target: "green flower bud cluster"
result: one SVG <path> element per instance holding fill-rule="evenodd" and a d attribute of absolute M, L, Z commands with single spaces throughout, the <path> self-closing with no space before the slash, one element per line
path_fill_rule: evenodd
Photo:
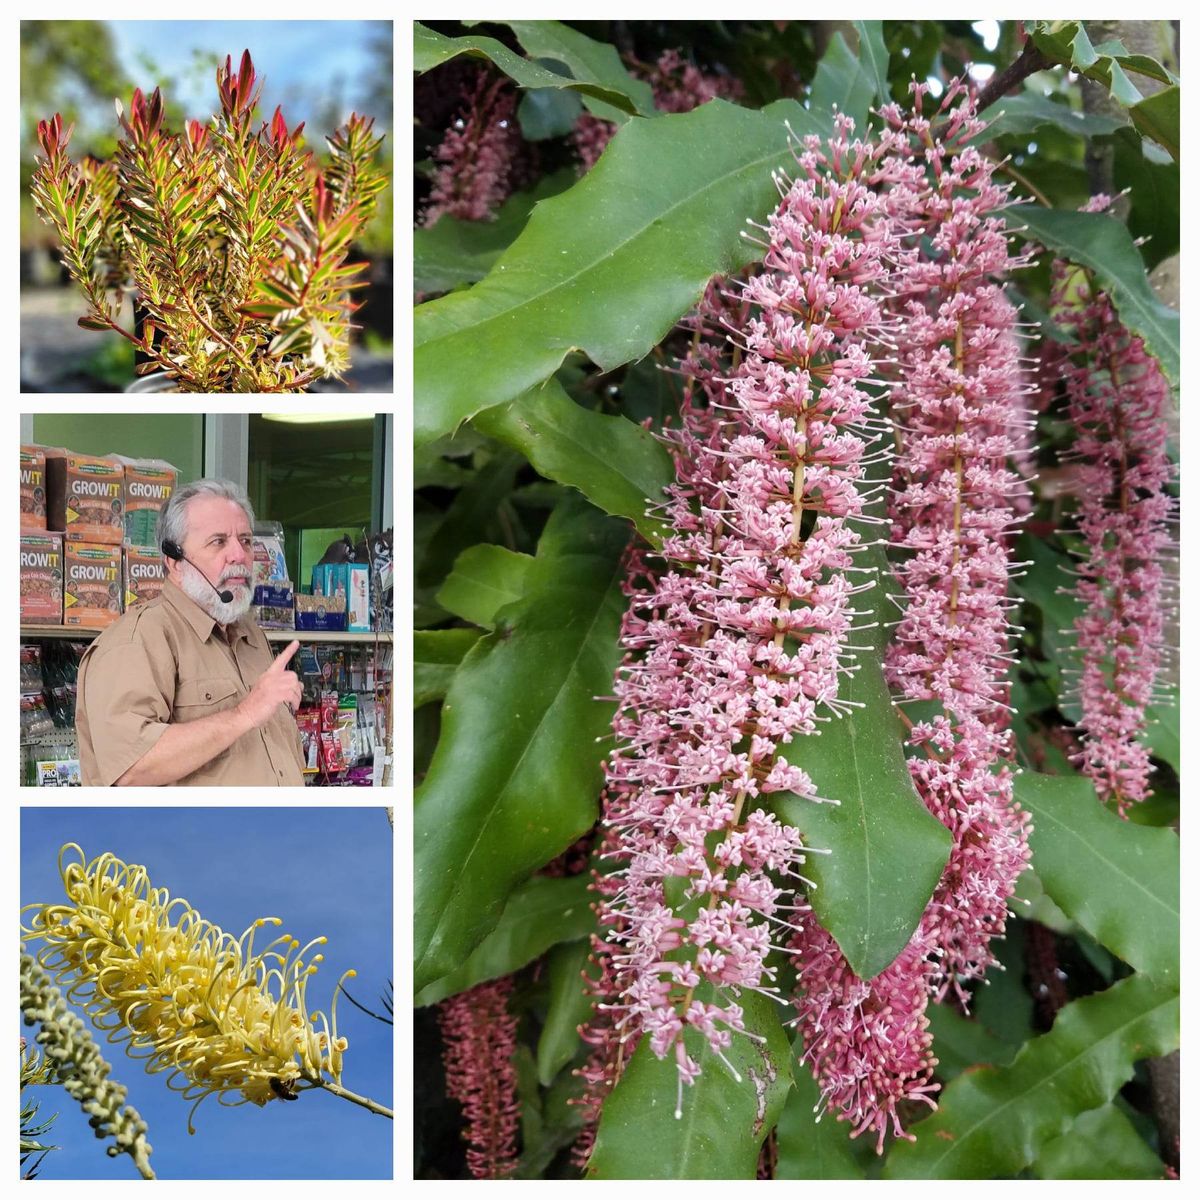
<path fill-rule="evenodd" d="M 146 1140 L 147 1125 L 135 1108 L 125 1104 L 128 1089 L 110 1079 L 111 1069 L 81 1018 L 71 1010 L 50 978 L 21 944 L 21 1008 L 26 1025 L 41 1027 L 35 1041 L 43 1048 L 46 1063 L 53 1068 L 55 1078 L 89 1115 L 89 1122 L 97 1138 L 113 1137 L 115 1144 L 106 1148 L 109 1156 L 129 1153 L 143 1178 L 156 1178 L 148 1160 L 152 1148 Z"/>

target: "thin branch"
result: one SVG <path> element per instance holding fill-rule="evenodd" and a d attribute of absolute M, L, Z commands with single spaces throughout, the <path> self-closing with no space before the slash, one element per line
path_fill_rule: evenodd
<path fill-rule="evenodd" d="M 1017 59 L 1001 72 L 993 76 L 977 94 L 975 107 L 977 112 L 983 111 L 1031 75 L 1056 64 L 1034 45 L 1032 39 L 1028 39 Z"/>
<path fill-rule="evenodd" d="M 335 1095 L 365 1108 L 378 1115 L 393 1119 L 393 1111 L 370 1099 L 352 1092 L 329 1080 L 322 1078 L 317 1082 L 317 1086 Z"/>
<path fill-rule="evenodd" d="M 367 1015 L 385 1024 L 392 1025 L 394 1024 L 393 1020 L 387 1017 L 383 1017 L 364 1006 L 356 1000 L 354 998 L 343 985 L 339 985 L 339 989 L 351 1004 Z"/>

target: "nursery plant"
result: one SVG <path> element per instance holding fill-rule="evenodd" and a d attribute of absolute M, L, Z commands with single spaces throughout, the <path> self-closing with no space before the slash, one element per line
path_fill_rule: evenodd
<path fill-rule="evenodd" d="M 355 114 L 328 138 L 328 162 L 323 168 L 301 139 L 303 124 L 290 129 L 278 106 L 268 122 L 256 116 L 263 84 L 246 49 L 236 69 L 229 56 L 216 72 L 220 109 L 209 123 L 188 119 L 172 132 L 162 92 L 134 90 L 128 112 L 118 98 L 115 109 L 122 133 L 113 159 L 73 161 L 67 151 L 72 130 L 57 113 L 37 126 L 41 152 L 31 187 L 36 212 L 57 234 L 64 264 L 90 304 L 80 326 L 125 337 L 146 356 L 138 373 L 152 374 L 164 390 L 203 392 L 300 392 L 317 379 L 340 377 L 350 365 L 350 333 L 363 264 L 349 261 L 352 243 L 370 219 L 387 178 L 374 161 L 383 138 L 372 134 L 374 119 Z M 127 299 L 139 315 L 132 332 L 125 314 Z"/>
<path fill-rule="evenodd" d="M 510 22 L 415 25 L 415 654 L 414 976 L 417 1175 L 538 1178 L 1167 1178 L 1178 1172 L 1179 781 L 1174 550 L 1177 518 L 1179 80 L 1170 23 L 868 22 Z"/>

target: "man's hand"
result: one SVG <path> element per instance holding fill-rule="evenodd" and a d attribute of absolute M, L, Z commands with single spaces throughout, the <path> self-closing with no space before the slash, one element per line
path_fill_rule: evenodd
<path fill-rule="evenodd" d="M 287 665 L 299 648 L 300 642 L 293 640 L 256 682 L 249 693 L 237 706 L 254 728 L 260 727 L 269 721 L 280 704 L 286 704 L 293 714 L 299 705 L 302 697 L 302 686 L 298 677 L 287 669 Z"/>

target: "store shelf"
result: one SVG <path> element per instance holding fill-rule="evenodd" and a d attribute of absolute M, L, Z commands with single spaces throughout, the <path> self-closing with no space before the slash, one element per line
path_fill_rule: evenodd
<path fill-rule="evenodd" d="M 309 631 L 301 631 L 281 629 L 263 629 L 269 642 L 289 643 L 293 640 L 299 640 L 302 644 L 313 643 L 371 644 L 377 642 L 391 645 L 393 636 L 390 632 L 377 633 Z"/>
<path fill-rule="evenodd" d="M 360 644 L 392 644 L 393 633 L 359 633 L 268 629 L 263 631 L 268 641 L 286 644 L 293 640 L 299 640 L 302 644 L 321 643 Z M 103 631 L 63 626 L 21 626 L 20 635 L 22 639 L 37 639 L 50 638 L 80 640 L 92 639 Z"/>

